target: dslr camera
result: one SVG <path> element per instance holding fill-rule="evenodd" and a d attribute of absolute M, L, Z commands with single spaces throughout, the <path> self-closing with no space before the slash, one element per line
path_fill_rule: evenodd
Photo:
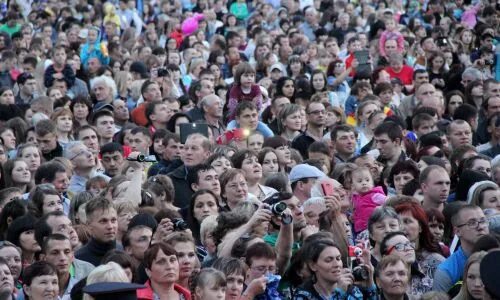
<path fill-rule="evenodd" d="M 174 226 L 174 231 L 183 231 L 187 229 L 188 229 L 188 224 L 181 218 L 176 218 L 171 220 Z"/>
<path fill-rule="evenodd" d="M 280 192 L 274 194 L 263 200 L 263 202 L 270 205 L 269 211 L 270 210 L 273 214 L 274 216 L 279 217 L 280 217 L 282 222 L 286 225 L 291 223 L 293 220 L 292 216 L 284 213 L 287 207 L 287 204 L 281 201 L 290 199 L 292 196 L 292 194 L 287 192 Z"/>

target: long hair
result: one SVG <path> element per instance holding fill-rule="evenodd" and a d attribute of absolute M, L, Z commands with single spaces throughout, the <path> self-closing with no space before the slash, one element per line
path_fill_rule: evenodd
<path fill-rule="evenodd" d="M 481 261 L 487 253 L 486 251 L 478 251 L 480 252 L 473 253 L 468 259 L 464 268 L 463 275 L 463 283 L 462 285 L 459 294 L 453 299 L 464 300 L 471 300 L 476 299 L 469 293 L 468 289 L 467 284 L 467 278 L 469 269 L 472 264 L 477 263 L 481 264 Z"/>

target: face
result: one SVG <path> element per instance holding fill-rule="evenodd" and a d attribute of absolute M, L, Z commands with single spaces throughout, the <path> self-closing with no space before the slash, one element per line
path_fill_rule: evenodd
<path fill-rule="evenodd" d="M 481 281 L 480 268 L 480 263 L 476 262 L 470 265 L 468 271 L 467 270 L 466 284 L 468 292 L 470 293 L 474 300 L 475 299 L 483 299 L 484 290 L 484 286 L 482 280 Z"/>
<path fill-rule="evenodd" d="M 51 212 L 58 211 L 62 212 L 63 211 L 63 207 L 61 198 L 57 195 L 45 195 L 43 202 L 42 212 L 44 215 L 49 213 Z"/>
<path fill-rule="evenodd" d="M 236 120 L 242 129 L 243 128 L 248 129 L 252 131 L 256 130 L 258 123 L 258 114 L 257 110 L 248 108 L 242 111 L 239 116 L 236 116 Z"/>
<path fill-rule="evenodd" d="M 379 276 L 376 280 L 377 284 L 385 295 L 396 298 L 405 294 L 408 284 L 409 280 L 408 267 L 401 261 L 393 265 L 389 265 L 381 271 Z"/>
<path fill-rule="evenodd" d="M 74 259 L 74 253 L 69 240 L 65 240 L 49 240 L 47 247 L 46 252 L 43 256 L 43 260 L 47 261 L 56 267 L 58 274 L 69 274 L 71 265 Z"/>
<path fill-rule="evenodd" d="M 25 148 L 22 153 L 21 158 L 27 165 L 30 172 L 34 172 L 37 170 L 41 163 L 40 156 L 38 148 L 34 147 L 35 146 L 31 146 Z"/>
<path fill-rule="evenodd" d="M 329 282 L 336 282 L 340 279 L 341 271 L 343 266 L 340 251 L 335 247 L 326 247 L 321 253 L 316 262 L 310 263 L 309 267 L 316 277 Z"/>
<path fill-rule="evenodd" d="M 248 188 L 246 180 L 243 175 L 237 174 L 233 179 L 229 180 L 225 188 L 225 193 L 221 196 L 223 196 L 229 204 L 235 205 L 241 202 L 246 201 L 248 194 Z"/>
<path fill-rule="evenodd" d="M 404 212 L 399 214 L 401 218 L 402 226 L 402 230 L 406 235 L 411 242 L 416 243 L 422 230 L 418 221 L 416 218 L 415 219 L 411 213 L 412 212 Z"/>
<path fill-rule="evenodd" d="M 38 244 L 35 239 L 34 234 L 34 230 L 28 230 L 23 232 L 22 232 L 19 238 L 20 246 L 23 251 L 29 252 L 33 253 L 41 250 L 40 246 Z"/>
<path fill-rule="evenodd" d="M 0 257 L 4 258 L 6 260 L 12 274 L 14 280 L 18 279 L 21 273 L 22 269 L 22 262 L 21 255 L 17 249 L 13 247 L 6 246 L 2 248 L 0 248 Z M 1 275 L 1 270 L 0 273 Z"/>
<path fill-rule="evenodd" d="M 255 153 L 258 153 L 262 148 L 264 142 L 264 138 L 262 135 L 258 134 L 252 134 L 254 135 L 250 135 L 247 140 L 247 148 Z"/>
<path fill-rule="evenodd" d="M 225 300 L 236 300 L 240 299 L 244 286 L 244 278 L 243 274 L 237 274 L 233 273 L 226 276 L 226 295 Z"/>
<path fill-rule="evenodd" d="M 114 115 L 116 119 L 121 120 L 128 120 L 129 118 L 129 112 L 126 103 L 122 100 L 115 100 L 113 103 L 114 111 Z"/>
<path fill-rule="evenodd" d="M 444 234 L 444 224 L 439 222 L 438 221 L 434 219 L 435 220 L 429 221 L 429 229 L 433 237 L 435 242 L 441 242 Z"/>
<path fill-rule="evenodd" d="M 96 162 L 94 157 L 92 153 L 85 145 L 81 144 L 71 149 L 72 156 L 71 156 L 70 160 L 75 168 L 84 169 L 92 168 L 95 166 Z"/>
<path fill-rule="evenodd" d="M 116 210 L 114 208 L 110 208 L 106 210 L 98 210 L 93 212 L 92 215 L 88 216 L 88 224 L 92 237 L 98 241 L 103 242 L 108 242 L 115 241 L 118 227 L 117 216 Z"/>
<path fill-rule="evenodd" d="M 194 208 L 193 211 L 194 217 L 200 224 L 207 216 L 214 215 L 218 215 L 218 209 L 216 201 L 217 201 L 211 194 L 207 193 L 205 194 L 199 195 L 195 200 Z"/>
<path fill-rule="evenodd" d="M 24 285 L 25 289 L 24 289 L 26 294 L 30 299 L 37 300 L 57 300 L 59 293 L 58 278 L 56 274 L 52 275 L 46 275 L 40 276 L 33 278 L 31 285 L 29 286 Z"/>
<path fill-rule="evenodd" d="M 185 165 L 189 167 L 194 166 L 201 163 L 208 158 L 210 152 L 203 148 L 203 139 L 199 137 L 188 137 L 185 143 L 183 152 L 182 153 L 181 158 Z"/>
<path fill-rule="evenodd" d="M 414 178 L 413 174 L 404 172 L 406 173 L 401 173 L 394 175 L 394 186 L 398 195 L 402 194 L 402 191 L 405 185 L 405 184 L 414 179 Z"/>
<path fill-rule="evenodd" d="M 55 177 L 53 181 L 51 183 L 55 188 L 58 192 L 60 194 L 64 193 L 67 189 L 69 184 L 69 180 L 66 172 L 57 172 Z"/>
<path fill-rule="evenodd" d="M 448 174 L 445 170 L 437 169 L 430 172 L 428 177 L 426 181 L 421 184 L 422 191 L 425 197 L 434 202 L 439 203 L 446 203 L 450 189 L 450 179 Z"/>
<path fill-rule="evenodd" d="M 99 83 L 95 83 L 93 87 L 93 91 L 95 95 L 97 101 L 105 101 L 110 99 L 111 97 L 111 89 L 103 82 L 97 82 Z"/>
<path fill-rule="evenodd" d="M 64 216 L 51 216 L 47 218 L 47 223 L 52 230 L 53 233 L 57 233 L 62 234 L 68 237 L 72 246 L 74 247 L 78 245 L 79 244 L 79 240 L 77 235 L 75 231 L 72 226 L 72 224 L 68 217 Z"/>
<path fill-rule="evenodd" d="M 12 90 L 7 90 L 2 94 L 0 96 L 0 104 L 6 104 L 4 105 L 13 104 L 15 103 L 15 98 L 13 93 Z"/>
<path fill-rule="evenodd" d="M 193 243 L 189 242 L 179 242 L 174 245 L 175 252 L 177 252 L 177 256 L 179 264 L 179 278 L 186 278 L 190 277 L 193 272 L 197 259 L 195 251 L 195 247 Z"/>
<path fill-rule="evenodd" d="M 115 131 L 115 125 L 114 118 L 110 116 L 100 116 L 96 122 L 96 126 L 97 132 L 100 137 L 104 139 L 112 139 L 114 135 Z"/>
<path fill-rule="evenodd" d="M 109 176 L 113 177 L 120 174 L 123 166 L 124 160 L 123 154 L 117 151 L 116 152 L 106 153 L 105 152 L 102 156 L 101 162 L 106 172 Z"/>
<path fill-rule="evenodd" d="M 176 255 L 167 255 L 161 250 L 159 250 L 156 257 L 153 261 L 150 269 L 146 269 L 146 272 L 151 281 L 158 284 L 167 283 L 171 284 L 176 282 L 179 277 L 179 262 Z"/>
<path fill-rule="evenodd" d="M 220 195 L 221 190 L 220 186 L 219 177 L 215 169 L 210 169 L 206 171 L 200 171 L 199 173 L 199 177 L 198 184 L 196 184 L 196 190 L 203 189 L 207 189 L 213 192 L 218 196 Z"/>
<path fill-rule="evenodd" d="M 225 157 L 220 157 L 212 162 L 211 165 L 219 176 L 231 167 L 231 162 Z"/>
<path fill-rule="evenodd" d="M 379 136 L 375 136 L 375 142 L 376 146 L 380 153 L 380 156 L 385 159 L 392 159 L 395 155 L 399 155 L 400 149 L 400 140 L 398 139 L 392 141 L 389 137 L 387 133 L 384 133 Z"/>
<path fill-rule="evenodd" d="M 12 294 L 14 290 L 15 286 L 14 285 L 14 279 L 8 265 L 6 265 L 2 264 L 1 266 L 0 264 L 0 292 L 4 293 L 8 295 Z"/>
<path fill-rule="evenodd" d="M 365 193 L 371 190 L 374 186 L 373 180 L 371 176 L 371 174 L 368 170 L 364 170 L 366 171 L 355 172 L 352 177 L 352 189 L 358 193 L 361 194 Z"/>
<path fill-rule="evenodd" d="M 99 147 L 99 143 L 98 139 L 97 134 L 94 130 L 89 128 L 90 129 L 86 129 L 79 132 L 79 138 L 88 149 L 94 153 L 98 153 L 100 148 Z"/>
<path fill-rule="evenodd" d="M 295 89 L 294 84 L 292 80 L 286 80 L 282 88 L 282 93 L 285 97 L 289 98 L 289 99 L 293 97 Z"/>
<path fill-rule="evenodd" d="M 339 153 L 343 155 L 350 156 L 354 153 L 356 145 L 356 140 L 355 133 L 351 131 L 339 131 L 336 138 L 335 143 L 335 150 Z"/>
<path fill-rule="evenodd" d="M 81 119 L 79 120 L 86 119 L 89 113 L 89 110 L 87 106 L 83 103 L 76 103 L 73 107 L 73 112 L 76 119 Z"/>
<path fill-rule="evenodd" d="M 245 177 L 247 181 L 252 182 L 258 182 L 262 177 L 262 167 L 258 161 L 256 156 L 249 156 L 243 160 L 241 168 L 245 173 Z"/>
<path fill-rule="evenodd" d="M 3 140 L 4 144 L 8 150 L 12 150 L 16 148 L 16 139 L 14 134 L 12 130 L 8 129 L 9 130 L 5 130 L 0 136 Z"/>
<path fill-rule="evenodd" d="M 298 111 L 296 112 L 291 114 L 286 117 L 284 121 L 283 119 L 283 124 L 286 129 L 293 131 L 298 131 L 301 129 L 302 125 L 302 119 L 300 111 Z"/>
<path fill-rule="evenodd" d="M 487 160 L 481 159 L 475 159 L 471 168 L 473 170 L 484 173 L 485 174 L 489 177 L 491 178 L 491 162 Z"/>
<path fill-rule="evenodd" d="M 322 206 L 318 204 L 313 204 L 306 207 L 304 207 L 304 215 L 308 226 L 309 225 L 313 225 L 319 228 L 319 215 L 324 211 Z"/>
<path fill-rule="evenodd" d="M 496 189 L 492 189 L 494 190 L 487 190 L 482 193 L 482 203 L 481 208 L 485 209 L 489 208 L 494 209 L 500 211 L 500 190 Z"/>
<path fill-rule="evenodd" d="M 253 258 L 251 262 L 251 265 L 248 271 L 249 273 L 247 277 L 247 281 L 250 281 L 257 278 L 260 278 L 265 275 L 270 274 L 274 274 L 276 271 L 276 260 L 267 258 Z"/>
<path fill-rule="evenodd" d="M 128 254 L 137 259 L 141 261 L 144 257 L 144 254 L 149 247 L 151 241 L 152 235 L 152 230 L 149 228 L 136 228 L 130 232 L 129 239 L 130 237 L 130 245 L 125 249 Z"/>
<path fill-rule="evenodd" d="M 16 161 L 14 165 L 11 176 L 12 177 L 12 181 L 19 184 L 26 184 L 30 182 L 31 180 L 31 173 L 27 164 L 23 161 Z"/>
<path fill-rule="evenodd" d="M 388 251 L 383 255 L 393 254 L 402 258 L 406 263 L 411 264 L 416 261 L 416 255 L 414 247 L 414 243 L 411 242 L 406 236 L 402 235 L 396 235 L 388 240 L 386 244 Z"/>
<path fill-rule="evenodd" d="M 147 154 L 151 145 L 151 139 L 149 136 L 145 136 L 142 132 L 139 132 L 135 134 L 130 134 L 129 139 L 129 146 L 131 147 L 132 151 L 136 151 L 141 153 L 143 154 Z"/>
<path fill-rule="evenodd" d="M 318 102 L 314 102 L 310 104 L 308 108 L 307 115 L 308 124 L 319 127 L 320 126 L 324 126 L 326 122 L 326 110 L 323 104 Z"/>
<path fill-rule="evenodd" d="M 489 233 L 489 230 L 487 220 L 481 208 L 475 209 L 469 209 L 463 210 L 459 212 L 459 223 L 454 227 L 456 235 L 461 239 L 462 244 L 467 243 L 472 245 L 477 242 L 480 237 Z"/>
<path fill-rule="evenodd" d="M 400 224 L 398 220 L 394 218 L 388 217 L 385 218 L 375 223 L 374 223 L 370 229 L 370 238 L 376 242 L 377 244 L 380 243 L 387 233 L 391 232 L 400 231 Z"/>
<path fill-rule="evenodd" d="M 212 300 L 216 300 L 218 299 L 220 300 L 225 299 L 226 290 L 226 286 L 216 286 L 212 284 L 213 285 L 209 285 L 202 288 L 197 287 L 195 291 L 196 296 L 200 299 Z"/>
<path fill-rule="evenodd" d="M 275 149 L 276 153 L 277 154 L 279 163 L 283 165 L 286 165 L 291 163 L 291 154 L 290 147 L 287 145 L 282 145 L 284 146 L 280 146 Z"/>

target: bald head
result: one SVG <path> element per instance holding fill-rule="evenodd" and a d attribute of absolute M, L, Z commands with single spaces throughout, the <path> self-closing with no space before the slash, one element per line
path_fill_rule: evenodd
<path fill-rule="evenodd" d="M 436 91 L 435 86 L 429 83 L 422 83 L 417 89 L 415 95 L 417 99 L 421 102 L 422 102 L 424 98 L 434 96 L 434 95 Z"/>

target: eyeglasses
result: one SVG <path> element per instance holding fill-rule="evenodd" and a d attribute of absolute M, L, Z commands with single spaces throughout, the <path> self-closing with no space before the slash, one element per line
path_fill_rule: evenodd
<path fill-rule="evenodd" d="M 85 154 L 92 154 L 91 152 L 85 149 L 86 150 L 82 150 L 69 159 L 71 161 L 78 157 L 79 156 Z"/>
<path fill-rule="evenodd" d="M 387 249 L 386 254 L 392 254 L 390 253 L 394 250 L 401 251 L 414 250 L 415 248 L 415 247 L 414 243 L 408 242 L 404 243 L 398 243 L 394 245 Z"/>
<path fill-rule="evenodd" d="M 326 110 L 318 110 L 314 111 L 308 112 L 309 115 L 324 115 L 326 114 Z"/>
<path fill-rule="evenodd" d="M 476 229 L 481 225 L 487 225 L 489 224 L 489 220 L 485 218 L 477 220 L 474 219 L 462 224 L 456 226 L 459 228 L 468 225 L 466 226 L 470 229 Z"/>

